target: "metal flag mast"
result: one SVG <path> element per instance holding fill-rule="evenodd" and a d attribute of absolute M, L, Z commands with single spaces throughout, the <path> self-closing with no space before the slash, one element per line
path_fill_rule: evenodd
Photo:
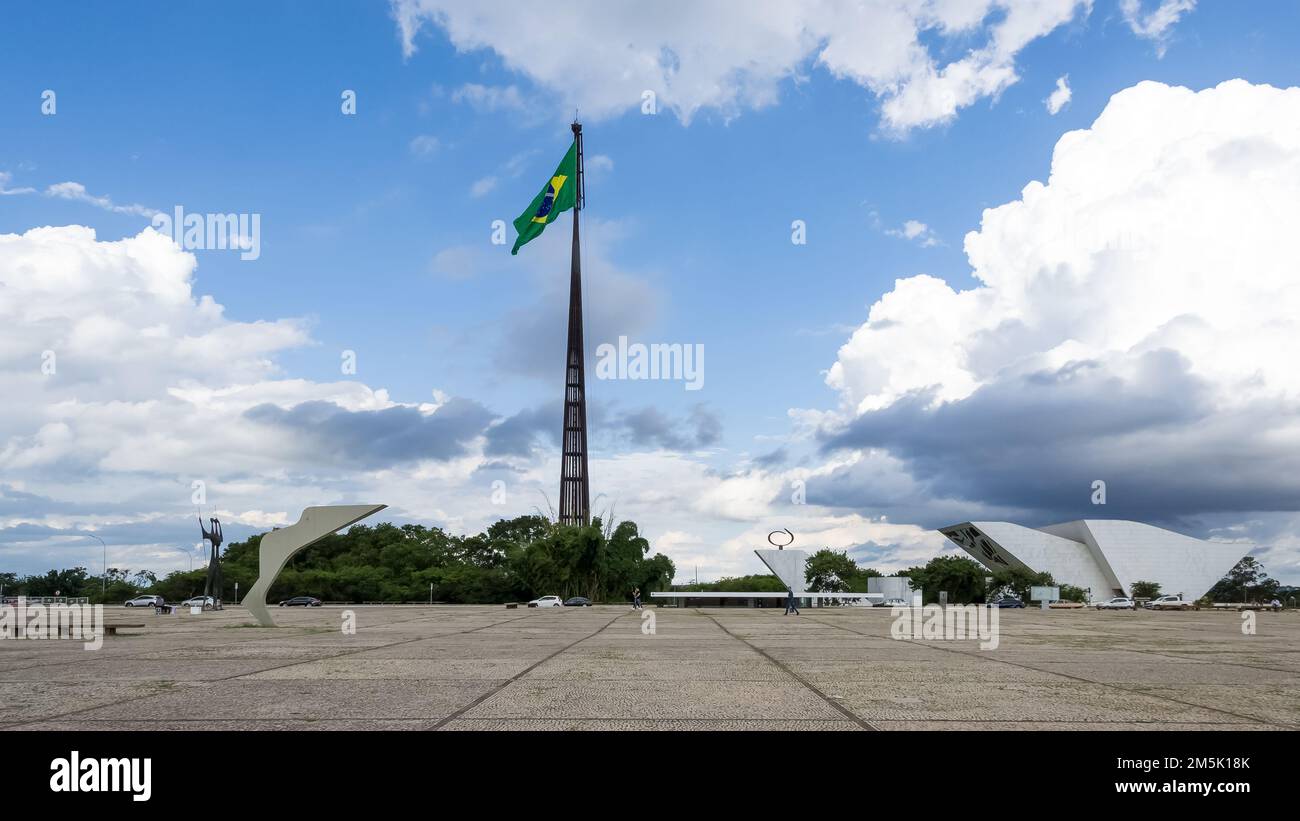
<path fill-rule="evenodd" d="M 585 373 L 579 229 L 579 213 L 585 204 L 585 191 L 582 126 L 575 120 L 571 126 L 577 150 L 577 176 L 573 214 L 573 226 L 567 350 L 559 512 L 559 523 L 563 525 L 587 525 L 590 519 L 585 390 Z"/>

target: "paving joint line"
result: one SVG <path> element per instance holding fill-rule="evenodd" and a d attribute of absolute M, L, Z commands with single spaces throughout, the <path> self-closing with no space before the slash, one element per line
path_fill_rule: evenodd
<path fill-rule="evenodd" d="M 1269 727 L 1295 729 L 1293 725 L 1241 714 L 1226 710 L 1186 701 L 1133 688 L 1128 688 L 1112 683 L 1092 680 L 1066 673 L 1042 669 L 1016 662 L 994 658 L 954 648 L 939 646 L 934 643 L 919 642 L 911 639 L 899 639 L 904 642 L 915 646 L 948 652 L 985 661 L 1009 665 L 1017 668 L 1060 677 L 1082 683 L 1092 684 L 1125 693 L 1138 695 L 1198 709 L 1212 711 Z M 809 619 L 817 623 L 865 636 L 870 635 L 841 625 L 837 625 L 815 619 Z M 1159 722 L 1163 723 L 1181 723 L 1179 722 Z"/>
<path fill-rule="evenodd" d="M 728 636 L 744 644 L 776 667 L 789 675 L 840 713 L 866 730 L 877 731 L 875 727 L 839 702 L 828 695 L 802 676 L 789 667 L 746 639 L 732 632 L 719 622 L 712 615 L 703 613 L 696 609 L 696 615 L 702 615 L 709 619 Z"/>
<path fill-rule="evenodd" d="M 575 646 L 598 635 L 618 620 L 630 614 L 620 613 L 593 632 L 562 647 L 534 663 L 469 703 L 437 721 L 426 729 L 430 731 L 439 731 L 448 724 L 502 691 L 511 684 L 521 679 L 533 670 Z"/>
<path fill-rule="evenodd" d="M 160 696 L 164 692 L 150 692 L 75 710 L 43 717 L 6 724 L 0 724 L 0 729 L 12 729 L 28 725 L 64 719 L 83 713 L 104 708 L 117 706 Z M 284 664 L 202 682 L 204 687 L 228 681 L 242 677 L 319 661 L 325 659 L 303 659 Z M 437 637 L 435 636 L 421 636 L 415 638 L 352 650 L 326 657 L 331 660 L 372 650 L 385 649 Z M 440 634 L 440 636 L 468 634 L 524 618 L 528 615 L 522 614 L 518 616 L 471 629 Z"/>

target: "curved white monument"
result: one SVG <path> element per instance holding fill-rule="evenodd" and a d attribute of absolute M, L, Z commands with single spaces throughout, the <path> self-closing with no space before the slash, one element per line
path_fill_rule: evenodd
<path fill-rule="evenodd" d="M 1091 589 L 1093 599 L 1129 594 L 1134 581 L 1159 582 L 1163 594 L 1181 593 L 1185 599 L 1199 599 L 1253 547 L 1247 544 L 1204 541 L 1135 521 L 1089 519 L 1057 524 L 1035 529 L 1006 522 L 967 522 L 940 528 L 940 532 L 989 569 L 1022 567 L 1034 572 L 1050 572 L 1056 582 Z"/>
<path fill-rule="evenodd" d="M 316 506 L 306 508 L 296 524 L 275 530 L 262 536 L 259 548 L 259 577 L 249 590 L 242 603 L 257 620 L 261 626 L 274 628 L 275 624 L 266 607 L 265 595 L 289 558 L 300 550 L 341 529 L 384 509 L 387 505 L 360 505 Z"/>

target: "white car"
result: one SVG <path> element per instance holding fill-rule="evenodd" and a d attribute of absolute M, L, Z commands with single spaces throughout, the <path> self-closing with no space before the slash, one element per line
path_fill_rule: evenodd
<path fill-rule="evenodd" d="M 877 606 L 889 608 L 900 607 L 911 607 L 910 603 L 906 600 L 899 598 L 890 598 L 883 601 Z"/>
<path fill-rule="evenodd" d="M 560 607 L 563 603 L 559 596 L 551 595 L 547 595 L 531 601 L 528 604 L 529 607 Z"/>
<path fill-rule="evenodd" d="M 1149 609 L 1174 609 L 1181 610 L 1194 608 L 1194 603 L 1183 600 L 1179 595 L 1166 595 L 1147 602 L 1144 606 Z"/>
<path fill-rule="evenodd" d="M 1094 605 L 1097 609 L 1126 609 L 1133 610 L 1135 605 L 1132 599 L 1125 597 L 1115 597 L 1107 601 L 1099 602 Z"/>
<path fill-rule="evenodd" d="M 215 601 L 213 597 L 209 596 L 195 596 L 181 603 L 181 607 L 189 607 L 193 606 L 206 607 L 211 607 L 215 606 Z"/>
<path fill-rule="evenodd" d="M 153 595 L 142 595 L 125 602 L 125 607 L 153 607 L 161 605 L 165 602 L 161 596 Z"/>

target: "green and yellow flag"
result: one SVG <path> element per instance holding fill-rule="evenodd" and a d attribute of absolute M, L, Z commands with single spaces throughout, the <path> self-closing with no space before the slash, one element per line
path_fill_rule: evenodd
<path fill-rule="evenodd" d="M 575 141 L 547 183 L 522 214 L 513 223 L 518 235 L 511 252 L 516 255 L 519 248 L 541 234 L 546 226 L 557 218 L 561 213 L 574 207 L 578 173 L 577 166 L 577 145 Z"/>

